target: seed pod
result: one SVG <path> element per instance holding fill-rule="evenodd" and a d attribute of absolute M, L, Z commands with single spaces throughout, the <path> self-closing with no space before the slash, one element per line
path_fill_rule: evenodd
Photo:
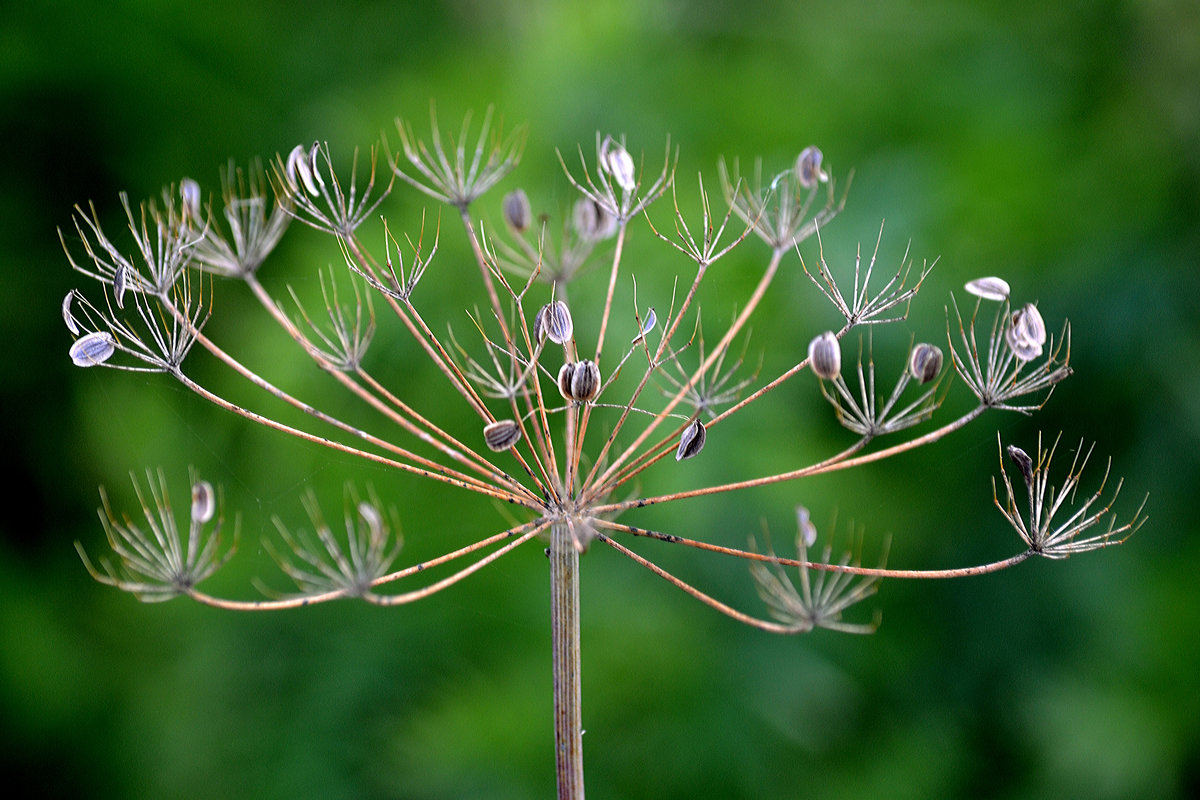
<path fill-rule="evenodd" d="M 1027 486 L 1032 486 L 1033 478 L 1033 463 L 1031 457 L 1023 450 L 1010 444 L 1006 449 L 1008 455 L 1021 472 Z"/>
<path fill-rule="evenodd" d="M 1010 293 L 1009 283 L 998 277 L 986 277 L 969 281 L 964 287 L 967 292 L 983 299 L 1002 302 L 1008 298 Z"/>
<path fill-rule="evenodd" d="M 797 506 L 796 511 L 798 530 L 799 536 L 805 547 L 812 547 L 816 542 L 818 534 L 814 524 L 811 521 L 809 510 L 803 506 Z"/>
<path fill-rule="evenodd" d="M 209 482 L 200 480 L 193 484 L 191 492 L 191 518 L 193 523 L 203 524 L 209 522 L 215 514 L 216 503 L 214 489 Z"/>
<path fill-rule="evenodd" d="M 926 343 L 920 343 L 912 351 L 909 364 L 909 374 L 922 385 L 936 378 L 940 371 L 943 363 L 943 354 L 939 347 Z"/>
<path fill-rule="evenodd" d="M 616 219 L 603 207 L 594 200 L 588 197 L 582 197 L 574 205 L 572 222 L 576 233 L 582 240 L 594 242 L 606 239 L 614 234 L 617 226 Z"/>
<path fill-rule="evenodd" d="M 301 145 L 297 145 L 289 154 L 285 164 L 285 173 L 289 183 L 294 189 L 302 188 L 314 197 L 319 195 L 319 189 L 314 179 L 313 169 L 314 159 L 310 158 L 310 153 Z M 312 152 L 315 156 L 316 148 L 315 144 Z"/>
<path fill-rule="evenodd" d="M 642 322 L 641 328 L 638 334 L 633 338 L 632 343 L 636 343 L 643 340 L 655 327 L 657 322 L 655 310 L 651 306 Z"/>
<path fill-rule="evenodd" d="M 600 373 L 598 367 L 592 360 L 586 360 L 565 363 L 561 368 L 558 375 L 558 383 L 560 391 L 564 398 L 577 402 L 587 402 L 593 400 L 599 392 L 600 386 Z"/>
<path fill-rule="evenodd" d="M 78 325 L 71 311 L 71 307 L 75 294 L 75 290 L 71 290 L 65 295 L 62 305 L 62 313 L 65 324 L 72 335 L 78 336 L 80 332 Z"/>
<path fill-rule="evenodd" d="M 504 198 L 502 204 L 503 215 L 507 223 L 518 233 L 524 232 L 529 226 L 531 219 L 531 209 L 529 200 L 524 190 L 518 188 L 507 194 Z"/>
<path fill-rule="evenodd" d="M 821 163 L 823 159 L 823 152 L 815 146 L 808 146 L 798 156 L 795 166 L 796 179 L 803 188 L 811 188 L 819 182 L 824 182 L 828 181 L 828 175 L 821 168 Z"/>
<path fill-rule="evenodd" d="M 624 146 L 617 142 L 610 136 L 606 136 L 601 147 L 599 157 L 600 167 L 613 177 L 614 181 L 626 192 L 632 192 L 636 187 L 635 166 L 632 158 Z"/>
<path fill-rule="evenodd" d="M 384 532 L 383 523 L 383 516 L 375 505 L 361 500 L 356 507 L 357 512 L 369 529 L 372 537 L 378 537 L 382 536 Z"/>
<path fill-rule="evenodd" d="M 199 184 L 193 179 L 184 177 L 180 183 L 180 194 L 184 216 L 186 220 L 195 221 L 201 218 L 202 193 Z"/>
<path fill-rule="evenodd" d="M 485 426 L 484 431 L 485 444 L 494 452 L 501 452 L 509 449 L 521 440 L 521 431 L 517 423 L 512 420 L 505 419 L 493 422 Z"/>
<path fill-rule="evenodd" d="M 113 280 L 113 288 L 114 298 L 118 308 L 123 308 L 124 298 L 127 286 L 127 269 L 125 263 L 120 263 L 117 267 L 114 273 Z"/>
<path fill-rule="evenodd" d="M 1009 325 L 1005 332 L 1006 340 L 1015 357 L 1023 361 L 1031 361 L 1041 356 L 1046 339 L 1046 332 L 1043 319 L 1033 304 L 1027 304 L 1012 314 Z"/>
<path fill-rule="evenodd" d="M 841 358 L 839 341 L 833 332 L 827 331 L 811 341 L 808 350 L 808 355 L 813 372 L 821 379 L 831 380 L 836 378 L 840 374 Z"/>
<path fill-rule="evenodd" d="M 540 309 L 535 317 L 534 326 L 534 333 L 539 341 L 547 338 L 551 341 L 560 345 L 570 341 L 573 335 L 573 321 L 568 308 L 564 301 L 553 301 Z"/>
<path fill-rule="evenodd" d="M 683 431 L 675 456 L 677 462 L 688 459 L 698 455 L 704 446 L 706 439 L 706 430 L 704 424 L 697 418 L 691 422 Z"/>
<path fill-rule="evenodd" d="M 75 341 L 69 350 L 69 354 L 74 364 L 81 367 L 88 367 L 101 364 L 109 359 L 115 353 L 115 338 L 107 332 L 93 332 L 87 334 Z"/>

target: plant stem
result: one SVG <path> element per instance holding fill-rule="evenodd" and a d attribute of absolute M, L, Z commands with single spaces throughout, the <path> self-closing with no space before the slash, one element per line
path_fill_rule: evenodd
<path fill-rule="evenodd" d="M 579 595 L 579 554 L 572 531 L 566 522 L 558 521 L 552 527 L 550 550 L 552 649 L 553 668 L 556 772 L 559 800 L 582 800 L 584 793 L 582 749 Z"/>

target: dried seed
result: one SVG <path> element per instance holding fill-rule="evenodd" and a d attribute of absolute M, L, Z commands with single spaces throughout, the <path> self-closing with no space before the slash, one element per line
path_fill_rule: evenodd
<path fill-rule="evenodd" d="M 795 166 L 796 179 L 803 188 L 811 188 L 819 182 L 827 182 L 828 176 L 821 168 L 823 157 L 822 151 L 815 146 L 808 146 L 798 156 Z"/>
<path fill-rule="evenodd" d="M 683 431 L 675 456 L 677 462 L 691 458 L 699 454 L 703 448 L 706 440 L 706 429 L 704 425 L 699 419 L 694 419 Z"/>
<path fill-rule="evenodd" d="M 180 195 L 185 218 L 193 221 L 201 219 L 202 210 L 202 193 L 199 184 L 193 179 L 184 177 L 180 182 Z"/>
<path fill-rule="evenodd" d="M 576 202 L 573 211 L 573 225 L 576 233 L 582 240 L 594 242 L 609 238 L 615 233 L 617 225 L 616 219 L 602 206 L 589 197 L 583 197 Z"/>
<path fill-rule="evenodd" d="M 529 226 L 531 219 L 531 209 L 529 200 L 524 190 L 518 188 L 512 191 L 505 196 L 502 203 L 502 210 L 506 222 L 518 233 L 524 232 Z"/>
<path fill-rule="evenodd" d="M 75 366 L 86 367 L 98 365 L 106 361 L 114 354 L 116 347 L 115 338 L 107 332 L 92 332 L 76 340 L 69 350 L 69 354 Z"/>
<path fill-rule="evenodd" d="M 649 308 L 646 316 L 643 320 L 639 333 L 633 338 L 632 343 L 636 343 L 643 340 L 655 327 L 657 322 L 654 307 Z"/>
<path fill-rule="evenodd" d="M 560 369 L 558 376 L 558 383 L 560 391 L 564 398 L 577 402 L 587 402 L 593 400 L 599 392 L 600 386 L 600 373 L 596 364 L 589 359 L 576 362 L 567 362 Z"/>
<path fill-rule="evenodd" d="M 493 422 L 485 426 L 484 431 L 485 444 L 494 452 L 501 452 L 509 449 L 519 442 L 522 436 L 520 428 L 515 421 L 506 419 Z"/>
<path fill-rule="evenodd" d="M 65 324 L 72 335 L 78 336 L 80 332 L 78 325 L 71 311 L 71 306 L 75 295 L 75 291 L 71 289 L 64 298 L 62 305 L 62 313 Z"/>
<path fill-rule="evenodd" d="M 370 530 L 373 537 L 379 537 L 383 535 L 383 518 L 377 507 L 365 501 L 361 501 L 357 505 L 356 509 L 359 515 Z"/>
<path fill-rule="evenodd" d="M 127 286 L 127 269 L 125 263 L 120 263 L 117 267 L 114 273 L 113 280 L 113 289 L 115 301 L 119 309 L 123 307 L 124 297 Z"/>
<path fill-rule="evenodd" d="M 285 172 L 289 183 L 294 189 L 304 188 L 310 195 L 317 196 L 320 190 L 314 180 L 312 160 L 308 151 L 301 145 L 297 145 L 289 154 L 285 166 Z"/>
<path fill-rule="evenodd" d="M 1010 444 L 1006 449 L 1008 455 L 1021 472 L 1027 486 L 1032 486 L 1033 480 L 1033 463 L 1031 457 L 1023 450 Z"/>
<path fill-rule="evenodd" d="M 943 363 L 943 354 L 940 348 L 934 345 L 926 343 L 920 343 L 913 350 L 910 357 L 909 369 L 910 375 L 922 385 L 936 378 L 940 371 Z"/>
<path fill-rule="evenodd" d="M 560 345 L 570 341 L 573 335 L 573 322 L 569 309 L 563 301 L 553 301 L 540 309 L 535 317 L 534 326 L 535 335 L 539 341 L 547 338 L 551 341 Z"/>
<path fill-rule="evenodd" d="M 1009 284 L 1001 278 L 995 277 L 986 277 L 969 281 L 964 287 L 967 292 L 983 299 L 1001 302 L 1009 298 L 1010 290 Z"/>
<path fill-rule="evenodd" d="M 601 168 L 613 177 L 616 183 L 627 193 L 632 191 L 636 188 L 635 167 L 632 157 L 624 147 L 610 136 L 606 136 L 601 147 L 599 161 Z"/>
<path fill-rule="evenodd" d="M 1032 304 L 1027 304 L 1012 314 L 1009 325 L 1005 332 L 1006 340 L 1015 357 L 1023 361 L 1031 361 L 1041 356 L 1046 339 L 1046 332 L 1044 322 L 1036 307 Z"/>
<path fill-rule="evenodd" d="M 835 379 L 840 373 L 841 359 L 839 341 L 833 332 L 827 331 L 811 341 L 808 350 L 808 355 L 813 372 L 820 378 L 830 380 Z"/>
<path fill-rule="evenodd" d="M 191 518 L 193 522 L 203 524 L 209 522 L 215 514 L 216 503 L 214 489 L 209 482 L 200 480 L 193 484 L 191 492 Z"/>
<path fill-rule="evenodd" d="M 803 506 L 796 506 L 796 512 L 798 529 L 798 533 L 805 547 L 811 547 L 815 545 L 817 538 L 817 531 L 814 524 L 811 521 L 809 510 Z"/>

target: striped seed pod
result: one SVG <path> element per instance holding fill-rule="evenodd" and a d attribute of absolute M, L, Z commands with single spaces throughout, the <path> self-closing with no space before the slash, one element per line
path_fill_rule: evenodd
<path fill-rule="evenodd" d="M 485 442 L 489 449 L 495 452 L 501 452 L 512 448 L 521 438 L 521 430 L 514 420 L 505 419 L 493 422 L 485 426 L 484 431 Z"/>
<path fill-rule="evenodd" d="M 700 420 L 696 418 L 683 431 L 675 456 L 677 462 L 691 458 L 699 454 L 704 446 L 706 439 L 706 428 Z"/>
<path fill-rule="evenodd" d="M 828 331 L 811 340 L 808 350 L 808 355 L 813 372 L 820 378 L 824 380 L 831 380 L 837 378 L 840 373 L 841 360 L 840 347 L 838 340 L 833 332 Z"/>
<path fill-rule="evenodd" d="M 926 343 L 919 343 L 913 350 L 910 357 L 909 368 L 910 375 L 922 385 L 936 378 L 940 371 L 943 363 L 943 353 L 937 346 Z"/>
<path fill-rule="evenodd" d="M 577 402 L 587 402 L 593 400 L 599 393 L 601 381 L 599 369 L 593 361 L 587 359 L 576 362 L 567 362 L 561 368 L 558 374 L 558 383 L 560 392 L 565 399 Z"/>

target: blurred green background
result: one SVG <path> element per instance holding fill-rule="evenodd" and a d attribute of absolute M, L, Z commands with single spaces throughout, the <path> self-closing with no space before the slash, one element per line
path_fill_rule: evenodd
<path fill-rule="evenodd" d="M 990 502 L 997 433 L 1031 451 L 1039 431 L 1098 442 L 1090 489 L 1111 453 L 1126 516 L 1148 491 L 1150 522 L 1126 547 L 959 582 L 886 583 L 852 620 L 884 614 L 876 635 L 779 638 L 738 627 L 602 547 L 586 555 L 583 579 L 585 762 L 591 797 L 1185 798 L 1200 795 L 1200 602 L 1194 589 L 1200 546 L 1194 510 L 1200 437 L 1200 201 L 1200 8 L 1194 2 L 665 2 L 399 2 L 9 2 L 0 27 L 0 211 L 0 325 L 13 350 L 0 363 L 7 469 L 0 546 L 0 763 L 7 781 L 30 797 L 544 798 L 553 792 L 547 575 L 540 549 L 531 545 L 436 598 L 395 611 L 348 603 L 270 615 L 233 615 L 180 601 L 149 607 L 89 580 L 71 543 L 103 554 L 95 487 L 105 484 L 119 509 L 135 509 L 127 473 L 161 465 L 180 497 L 191 465 L 220 485 L 242 521 L 239 554 L 212 588 L 251 597 L 254 576 L 285 589 L 261 541 L 275 517 L 301 525 L 300 495 L 310 484 L 336 519 L 344 481 L 373 485 L 403 520 L 407 559 L 444 551 L 498 525 L 493 507 L 282 439 L 206 406 L 166 378 L 71 368 L 58 304 L 70 287 L 92 288 L 69 269 L 56 237 L 77 202 L 93 201 L 110 234 L 124 244 L 118 192 L 145 199 L 188 174 L 214 190 L 221 166 L 328 139 L 337 159 L 373 143 L 401 115 L 426 132 L 431 99 L 446 127 L 493 104 L 507 125 L 530 124 L 524 163 L 477 211 L 497 222 L 500 193 L 521 184 L 539 209 L 558 214 L 572 198 L 554 154 L 613 131 L 656 168 L 668 134 L 679 149 L 680 204 L 694 210 L 697 170 L 715 187 L 719 156 L 782 170 L 805 144 L 820 143 L 836 177 L 855 171 L 846 211 L 824 233 L 826 256 L 843 271 L 886 219 L 880 269 L 894 270 L 908 244 L 917 263 L 939 258 L 907 325 L 920 338 L 944 339 L 948 293 L 980 274 L 1008 277 L 1017 299 L 1037 301 L 1051 328 L 1071 319 L 1074 375 L 1033 419 L 990 413 L 961 435 L 894 462 L 825 479 L 672 508 L 647 524 L 737 546 L 767 527 L 782 550 L 797 502 L 809 506 L 822 529 L 862 526 L 868 562 L 889 534 L 893 567 L 956 566 L 1009 555 L 1018 543 Z M 822 456 L 849 441 L 807 380 L 712 441 L 690 475 L 665 472 L 668 486 L 755 475 Z M 240 286 L 218 284 L 212 335 L 304 396 L 350 415 L 357 411 L 266 323 Z M 792 259 L 755 324 L 747 361 L 778 372 L 834 319 Z M 483 301 L 460 287 L 475 273 L 450 215 L 421 302 L 464 332 L 463 310 Z M 741 564 L 640 545 L 718 597 L 760 608 Z M 439 398 L 443 389 L 390 320 L 382 320 L 374 363 L 412 398 Z M 295 226 L 263 279 L 313 290 L 315 269 L 341 259 L 332 242 Z M 747 293 L 765 253 L 751 240 L 714 273 L 704 313 L 716 323 Z M 667 306 L 671 280 L 690 271 L 637 224 L 629 256 L 642 292 Z M 394 230 L 416 233 L 425 199 L 402 185 L 384 207 Z M 275 409 L 199 358 L 195 375 L 234 397 Z M 910 333 L 895 327 L 875 335 L 880 362 L 901 357 Z M 654 224 L 670 224 L 666 202 L 652 208 Z M 383 245 L 378 223 L 367 223 L 365 239 Z"/>

